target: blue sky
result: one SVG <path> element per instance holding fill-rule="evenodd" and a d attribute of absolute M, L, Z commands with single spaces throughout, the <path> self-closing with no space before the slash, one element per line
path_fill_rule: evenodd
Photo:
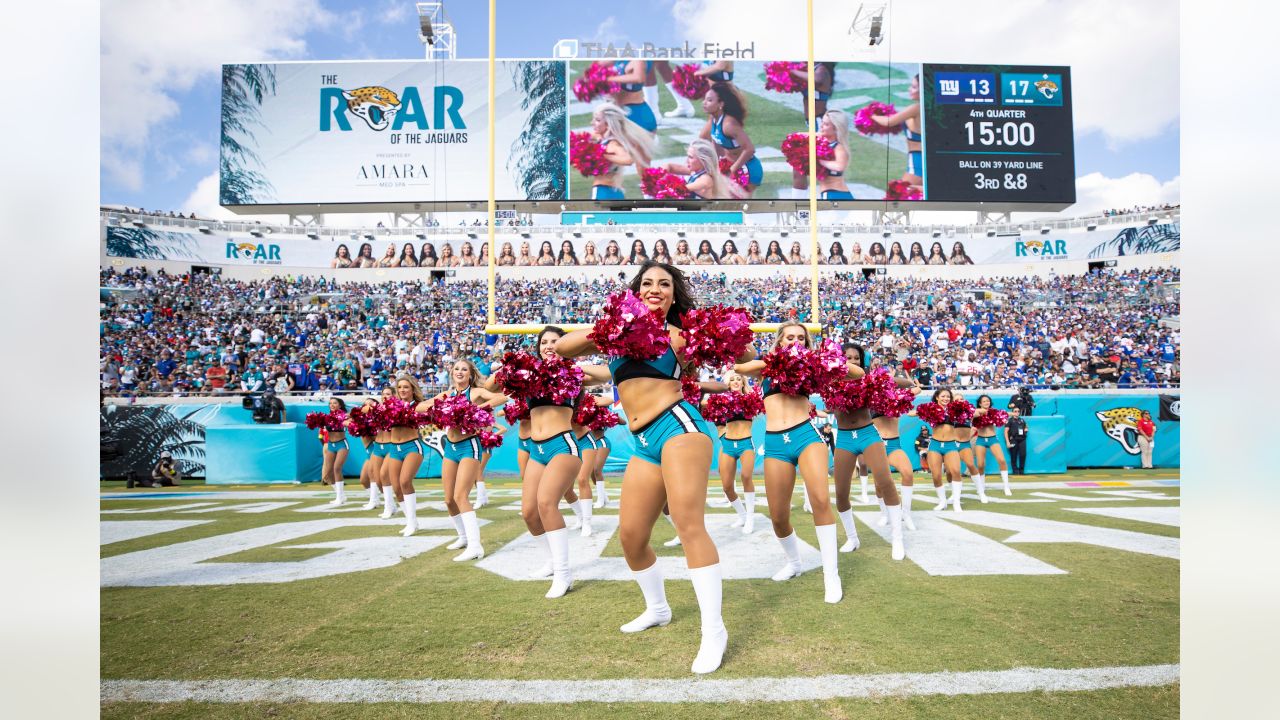
<path fill-rule="evenodd" d="M 208 210 L 209 192 L 217 166 L 220 63 L 265 60 L 405 59 L 422 57 L 413 3 L 400 0 L 275 0 L 266 4 L 237 0 L 201 4 L 184 0 L 114 0 L 107 9 L 127 7 L 128 22 L 111 21 L 113 13 L 103 12 L 103 153 L 101 201 L 147 208 Z M 1013 39 L 999 27 L 991 27 L 989 40 L 977 34 L 954 38 L 937 27 L 951 3 L 896 0 L 890 47 L 880 48 L 895 60 L 1032 62 L 1072 65 L 1076 97 L 1076 164 L 1082 211 L 1087 204 L 1130 205 L 1153 193 L 1176 196 L 1180 171 L 1177 105 L 1177 21 L 1145 38 L 1133 35 L 1150 26 L 1150 15 L 1134 14 L 1134 29 L 1114 28 L 1118 38 L 1132 37 L 1132 48 L 1117 48 L 1103 37 L 1053 41 Z M 498 56 L 544 57 L 558 39 L 678 43 L 687 38 L 750 39 L 762 25 L 777 35 L 792 31 L 792 48 L 802 48 L 804 3 L 792 0 L 791 12 L 776 12 L 786 0 L 759 3 L 759 16 L 744 3 L 727 0 L 669 0 L 601 5 L 555 0 L 499 0 Z M 446 2 L 447 13 L 458 29 L 458 57 L 484 57 L 487 53 L 487 1 Z M 1031 27 L 1051 17 L 1067 35 L 1071 24 L 1090 25 L 1089 7 L 1109 8 L 1103 0 L 1080 0 L 1078 13 L 1064 13 L 1059 4 L 1043 0 L 1014 13 L 1002 12 L 1012 29 Z M 844 42 L 849 4 L 818 0 L 819 49 Z M 182 27 L 196 22 L 213 30 L 198 42 L 180 33 L 178 41 L 157 42 L 170 24 Z M 761 57 L 784 56 L 767 54 L 778 38 L 767 34 L 759 40 Z M 1173 98 L 1169 98 L 1166 69 L 1172 52 Z M 981 8 L 969 2 L 967 17 L 982 16 Z M 1115 13 L 1113 24 L 1123 24 L 1129 15 Z"/>

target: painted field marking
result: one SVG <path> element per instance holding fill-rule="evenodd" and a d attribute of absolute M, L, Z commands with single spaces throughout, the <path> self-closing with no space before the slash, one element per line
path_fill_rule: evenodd
<path fill-rule="evenodd" d="M 1106 508 L 1063 508 L 1070 511 L 1114 518 L 1139 521 L 1175 527 L 1180 527 L 1180 507 L 1169 507 L 1128 507 Z"/>
<path fill-rule="evenodd" d="M 1056 500 L 1076 502 L 1113 502 L 1126 501 L 1131 500 L 1128 498 L 1098 497 L 1076 496 L 1045 492 L 1034 492 L 1030 495 Z"/>
<path fill-rule="evenodd" d="M 293 512 L 304 513 L 329 513 L 372 512 L 376 511 L 381 512 L 382 506 L 381 500 L 375 510 L 371 510 L 365 511 L 358 499 L 356 499 L 339 506 L 331 505 L 327 503 L 299 508 L 294 509 Z"/>
<path fill-rule="evenodd" d="M 227 505 L 182 511 L 182 514 L 196 514 L 218 512 L 234 512 L 244 514 L 262 513 L 298 504 L 298 502 L 282 502 L 268 502 Z"/>
<path fill-rule="evenodd" d="M 1098 481 L 1097 485 L 1105 487 L 1126 487 L 1130 485 L 1130 483 L 1125 481 Z"/>
<path fill-rule="evenodd" d="M 200 502 L 151 508 L 129 509 L 114 509 L 100 510 L 100 514 L 141 514 L 173 512 L 216 505 L 218 503 L 210 502 Z"/>
<path fill-rule="evenodd" d="M 1180 502 L 1180 496 L 1172 495 L 1168 495 L 1163 493 L 1140 489 L 1138 490 L 1123 490 L 1119 491 L 1111 490 L 1103 490 L 1093 491 L 1093 494 L 1147 500 L 1161 501 Z"/>
<path fill-rule="evenodd" d="M 1005 543 L 1080 543 L 1179 560 L 1180 552 L 1180 539 L 1122 530 L 977 510 L 947 514 L 946 520 L 1017 532 Z"/>
<path fill-rule="evenodd" d="M 1090 481 L 1083 481 L 1081 482 L 1070 482 L 1064 483 L 1068 487 L 1099 487 L 1101 483 Z"/>
<path fill-rule="evenodd" d="M 728 703 L 809 701 L 830 699 L 926 696 L 959 696 L 1010 693 L 1086 691 L 1125 687 L 1157 687 L 1179 682 L 1179 664 L 1064 669 L 1052 668 L 1020 668 L 992 671 L 834 675 L 792 677 L 584 680 L 350 680 L 258 679 L 178 681 L 172 680 L 102 680 L 100 687 L 101 703 L 132 702 L 163 703 L 188 702 L 219 703 L 404 703 L 421 704 L 472 702 L 515 704 L 618 703 Z"/>
<path fill-rule="evenodd" d="M 139 521 L 100 521 L 100 545 L 104 545 L 134 539 L 213 522 L 209 520 L 143 520 Z"/>
<path fill-rule="evenodd" d="M 927 513 L 913 513 L 913 518 L 918 530 L 904 534 L 905 557 L 931 576 L 1014 575 L 1044 575 L 1067 574 L 1063 570 L 1004 545 L 1000 542 L 949 523 L 955 516 Z M 878 512 L 856 512 L 855 517 L 887 543 L 891 538 L 891 528 L 878 526 Z"/>

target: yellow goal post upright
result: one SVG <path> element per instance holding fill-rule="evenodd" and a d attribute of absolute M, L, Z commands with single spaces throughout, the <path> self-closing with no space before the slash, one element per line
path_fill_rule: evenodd
<path fill-rule="evenodd" d="M 489 0 L 488 85 L 488 159 L 487 238 L 488 247 L 487 282 L 487 320 L 484 333 L 496 335 L 538 334 L 545 325 L 540 323 L 498 323 L 496 313 L 496 248 L 495 144 L 496 4 L 496 0 Z M 810 322 L 802 323 L 809 332 L 816 335 L 821 333 L 819 297 L 817 199 L 816 131 L 811 121 L 809 129 L 809 175 L 810 283 Z M 813 17 L 813 0 L 807 0 L 807 49 L 808 117 L 813 118 L 816 111 L 815 100 Z M 772 333 L 777 331 L 781 323 L 752 323 L 750 327 L 754 333 Z M 590 324 L 558 324 L 567 331 L 590 328 Z"/>

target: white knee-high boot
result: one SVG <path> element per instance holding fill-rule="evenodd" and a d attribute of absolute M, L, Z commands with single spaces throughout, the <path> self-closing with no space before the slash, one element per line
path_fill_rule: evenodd
<path fill-rule="evenodd" d="M 552 550 L 546 531 L 545 533 L 533 537 L 543 548 L 547 555 L 547 561 L 545 565 L 540 567 L 530 575 L 534 578 L 544 578 L 552 576 L 554 571 Z"/>
<path fill-rule="evenodd" d="M 680 546 L 682 542 L 677 532 L 676 536 L 670 540 L 666 541 L 664 544 L 665 547 L 671 547 Z M 674 521 L 671 515 L 664 515 L 665 519 L 670 523 L 673 529 L 675 529 Z"/>
<path fill-rule="evenodd" d="M 450 516 L 455 527 L 457 535 L 456 539 L 445 548 L 452 550 L 461 548 L 467 544 L 467 531 L 461 514 Z"/>
<path fill-rule="evenodd" d="M 407 537 L 413 535 L 418 529 L 418 525 L 416 517 L 416 494 L 410 493 L 404 495 L 403 507 L 405 512 L 406 522 L 401 534 Z"/>
<path fill-rule="evenodd" d="M 694 108 L 689 99 L 682 96 L 676 90 L 674 82 L 669 82 L 665 84 L 676 102 L 676 108 L 663 114 L 666 117 L 693 117 L 695 113 Z"/>
<path fill-rule="evenodd" d="M 952 482 L 952 498 L 951 496 L 952 509 L 957 512 L 961 512 L 961 495 L 963 482 L 958 480 Z"/>
<path fill-rule="evenodd" d="M 585 499 L 579 501 L 579 507 L 581 511 L 581 536 L 588 537 L 593 533 L 592 522 L 593 503 Z"/>
<path fill-rule="evenodd" d="M 562 597 L 572 586 L 572 578 L 569 571 L 568 530 L 564 528 L 552 531 L 547 531 L 544 535 L 547 539 L 550 549 L 553 571 L 553 582 L 545 597 L 551 599 Z"/>
<path fill-rule="evenodd" d="M 936 494 L 938 499 L 938 504 L 934 507 L 935 511 L 940 511 L 946 508 L 948 501 L 946 495 L 946 485 L 944 481 L 944 484 L 936 486 L 935 487 Z"/>
<path fill-rule="evenodd" d="M 837 514 L 846 533 L 847 539 L 846 543 L 840 547 L 840 552 L 850 552 L 856 550 L 860 547 L 860 541 L 857 532 L 852 509 L 844 511 L 838 511 Z"/>
<path fill-rule="evenodd" d="M 825 602 L 830 603 L 838 603 L 842 598 L 843 592 L 838 571 L 837 544 L 837 532 L 835 524 L 816 526 L 823 567 L 825 590 Z"/>
<path fill-rule="evenodd" d="M 384 505 L 384 512 L 378 516 L 382 519 L 390 519 L 394 514 L 396 510 L 396 503 L 394 489 L 390 486 L 382 486 Z"/>
<path fill-rule="evenodd" d="M 370 510 L 375 509 L 381 500 L 380 486 L 375 483 L 370 483 L 369 490 L 369 498 L 367 504 L 361 507 L 365 510 Z"/>
<path fill-rule="evenodd" d="M 333 485 L 335 493 L 335 497 L 331 504 L 340 506 L 345 503 L 345 485 L 344 481 L 335 481 Z"/>
<path fill-rule="evenodd" d="M 865 475 L 860 476 L 861 492 L 861 503 L 865 504 L 869 503 L 868 490 L 868 477 Z"/>
<path fill-rule="evenodd" d="M 901 490 L 902 503 L 901 508 L 902 517 L 904 526 L 910 530 L 916 530 L 915 526 L 911 516 L 912 502 L 914 486 L 903 486 Z"/>
<path fill-rule="evenodd" d="M 730 503 L 736 514 L 733 527 L 739 527 L 743 525 L 745 521 L 745 507 L 741 498 L 737 498 Z"/>
<path fill-rule="evenodd" d="M 902 560 L 905 556 L 905 549 L 903 541 L 903 506 L 888 506 L 887 509 L 891 533 L 891 557 L 895 560 Z"/>
<path fill-rule="evenodd" d="M 755 501 L 755 492 L 743 492 L 744 506 L 744 521 L 743 530 L 744 534 L 749 534 L 753 532 L 755 515 L 754 513 Z"/>
<path fill-rule="evenodd" d="M 477 498 L 476 509 L 479 509 L 488 504 L 488 496 L 484 481 L 477 481 L 476 486 Z"/>
<path fill-rule="evenodd" d="M 464 552 L 455 557 L 453 561 L 464 561 L 483 558 L 484 552 L 481 542 L 478 521 L 475 510 L 460 514 L 466 532 L 467 542 Z"/>
<path fill-rule="evenodd" d="M 660 117 L 658 89 L 656 85 L 651 86 L 644 86 L 643 91 L 644 102 L 649 106 L 655 118 Z"/>
<path fill-rule="evenodd" d="M 571 510 L 574 517 L 574 525 L 566 525 L 570 529 L 578 529 L 581 525 L 581 505 L 582 501 L 579 500 L 569 504 Z"/>
<path fill-rule="evenodd" d="M 888 519 L 886 507 L 887 507 L 883 498 L 877 495 L 877 500 L 881 511 L 877 521 L 879 526 L 883 527 L 888 524 Z"/>
<path fill-rule="evenodd" d="M 605 481 L 598 481 L 595 483 L 596 487 L 596 496 L 594 504 L 596 508 L 602 508 L 607 507 L 608 499 Z"/>
<path fill-rule="evenodd" d="M 688 569 L 700 610 L 702 635 L 699 651 L 691 667 L 692 672 L 702 674 L 712 672 L 720 666 L 727 643 L 728 635 L 722 619 L 722 573 L 720 564 L 718 563 L 705 567 Z"/>
<path fill-rule="evenodd" d="M 787 558 L 787 563 L 772 577 L 774 581 L 784 581 L 799 575 L 802 569 L 797 536 L 794 530 L 790 535 L 778 539 Z"/>
<path fill-rule="evenodd" d="M 985 504 L 989 502 L 985 492 L 985 474 L 977 474 L 971 477 L 976 487 L 980 502 Z"/>
<path fill-rule="evenodd" d="M 667 602 L 663 578 L 657 561 L 645 570 L 631 572 L 641 590 L 646 604 L 646 610 L 634 620 L 621 626 L 620 630 L 625 633 L 633 633 L 642 631 L 651 627 L 667 625 L 671 619 L 671 610 Z"/>
<path fill-rule="evenodd" d="M 1002 481 L 1003 489 L 1005 496 L 1010 496 L 1011 492 L 1009 482 L 1009 475 L 1007 470 L 1001 470 L 1000 473 Z"/>

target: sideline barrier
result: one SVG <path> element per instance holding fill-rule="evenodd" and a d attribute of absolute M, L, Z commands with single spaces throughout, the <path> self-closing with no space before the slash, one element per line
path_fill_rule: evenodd
<path fill-rule="evenodd" d="M 127 459 L 102 463 L 103 477 L 120 477 L 128 467 L 147 474 L 161 451 L 168 450 L 184 465 L 184 476 L 205 477 L 208 483 L 319 482 L 321 451 L 317 434 L 301 426 L 306 413 L 328 409 L 320 401 L 287 403 L 285 426 L 254 425 L 237 398 L 233 404 L 168 404 L 107 406 L 101 416 L 103 435 L 120 445 Z M 1039 391 L 1034 394 L 1037 405 L 1028 422 L 1030 432 L 1026 466 L 1029 473 L 1059 472 L 1070 467 L 1140 467 L 1134 424 L 1140 411 L 1148 411 L 1157 425 L 1154 465 L 1163 468 L 1180 467 L 1180 422 L 1160 419 L 1159 392 L 1115 394 Z M 621 473 L 632 454 L 632 438 L 623 425 L 607 431 L 613 446 L 605 471 Z M 515 434 L 509 432 L 503 445 L 495 450 L 486 472 L 492 474 L 514 474 L 517 470 Z M 418 478 L 438 478 L 443 464 L 438 433 L 424 441 L 426 453 Z M 903 417 L 900 428 L 904 449 L 919 468 L 913 443 L 923 423 L 912 417 Z M 360 440 L 352 437 L 344 475 L 357 478 L 366 453 Z M 753 439 L 758 448 L 764 448 L 764 418 L 753 423 Z M 1006 408 L 1012 392 L 991 392 L 995 407 Z M 763 453 L 757 452 L 757 476 L 763 471 Z M 994 457 L 988 452 L 988 473 L 995 473 Z M 971 391 L 964 396 L 972 402 L 979 394 Z M 926 393 L 917 402 L 929 399 Z"/>

